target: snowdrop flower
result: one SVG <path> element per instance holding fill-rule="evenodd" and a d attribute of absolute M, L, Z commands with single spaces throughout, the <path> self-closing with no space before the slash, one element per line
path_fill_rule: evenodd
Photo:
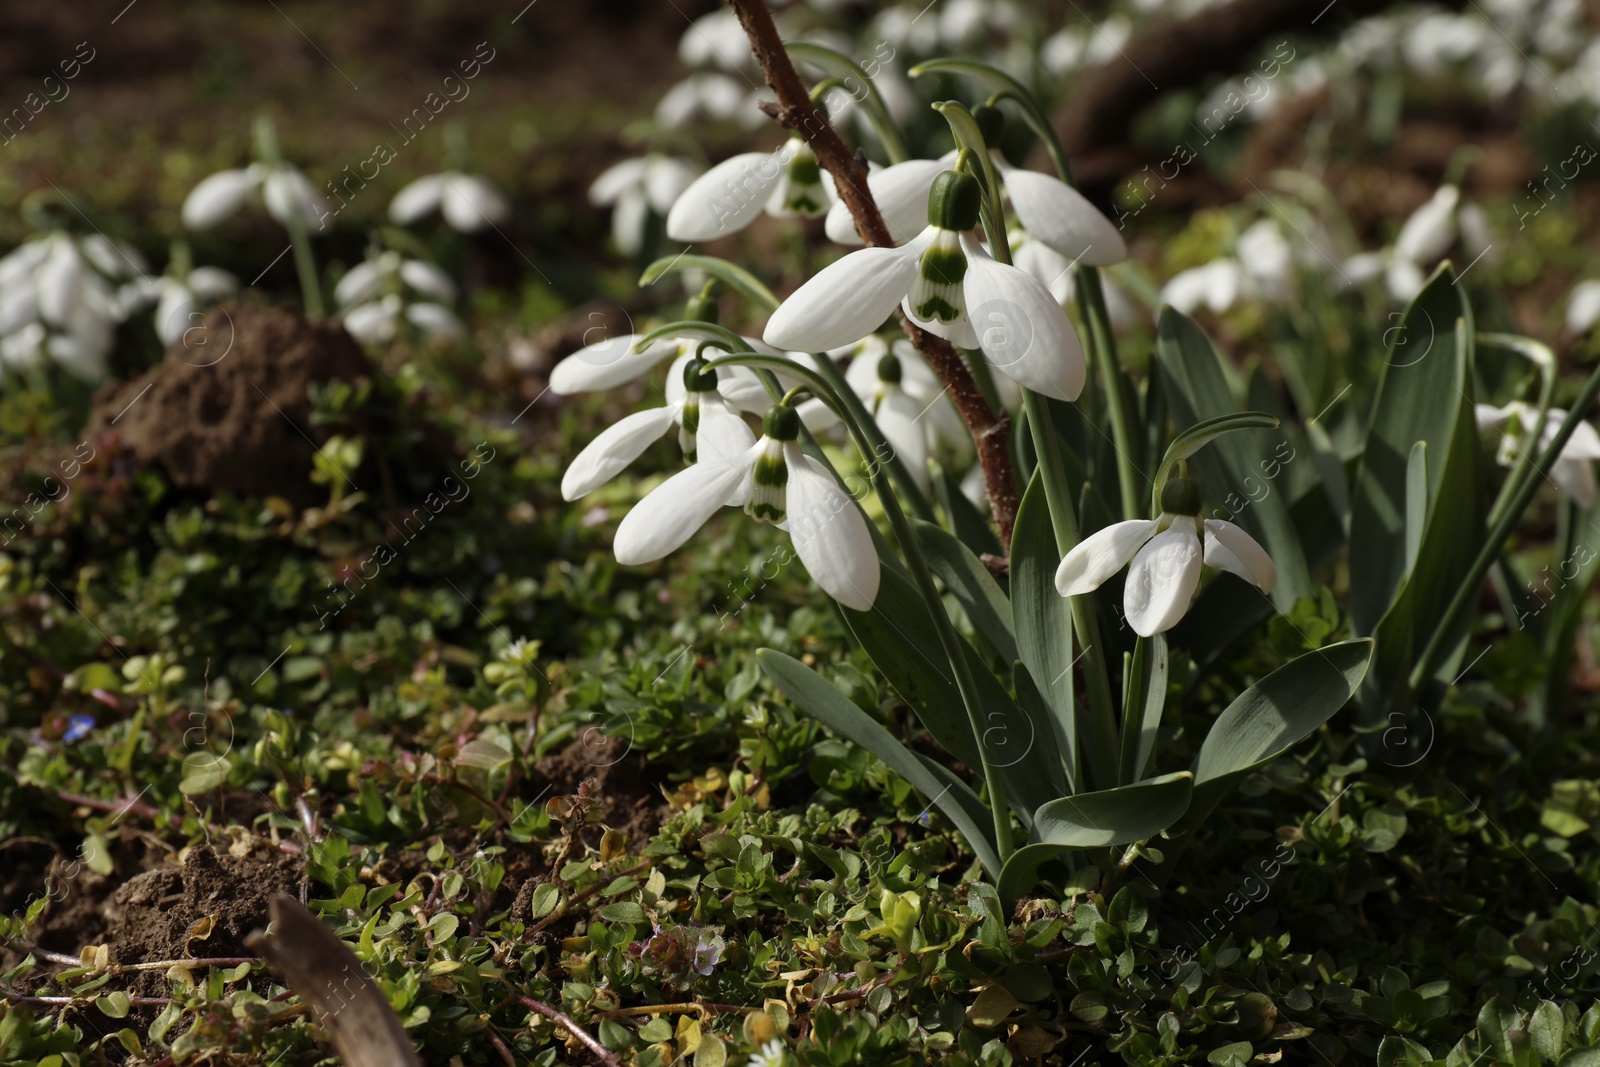
<path fill-rule="evenodd" d="M 1238 261 L 1230 257 L 1222 257 L 1202 266 L 1181 271 L 1168 281 L 1161 291 L 1162 300 L 1184 314 L 1189 314 L 1202 305 L 1219 314 L 1226 312 L 1237 302 L 1246 286 L 1245 271 Z"/>
<path fill-rule="evenodd" d="M 93 243 L 57 233 L 26 243 L 0 260 L 0 357 L 9 365 L 22 368 L 53 359 L 74 375 L 88 382 L 97 382 L 106 376 L 115 327 L 125 314 L 111 282 L 96 268 L 97 261 L 123 268 L 123 273 L 137 273 L 132 263 L 114 263 L 105 256 L 116 248 L 102 238 Z"/>
<path fill-rule="evenodd" d="M 740 451 L 737 441 L 714 439 L 711 425 L 701 425 L 697 462 L 670 478 L 646 496 L 621 521 L 613 544 L 618 563 L 631 566 L 655 561 L 676 550 L 723 506 L 742 506 L 749 516 L 789 531 L 798 557 L 818 586 L 844 606 L 863 612 L 873 606 L 880 580 L 879 562 L 868 525 L 854 502 L 820 463 L 801 452 L 797 440 L 802 420 L 794 408 L 781 404 L 772 406 L 763 420 L 763 437 Z"/>
<path fill-rule="evenodd" d="M 461 233 L 474 233 L 487 227 L 501 225 L 510 219 L 510 203 L 487 177 L 449 171 L 414 180 L 398 192 L 390 204 L 389 212 L 391 220 L 400 225 L 409 225 L 438 210 L 450 227 Z"/>
<path fill-rule="evenodd" d="M 617 250 L 631 257 L 642 249 L 648 213 L 652 211 L 663 217 L 701 171 L 688 160 L 653 153 L 642 158 L 621 161 L 602 172 L 589 189 L 589 201 L 596 206 L 613 208 L 612 233 Z"/>
<path fill-rule="evenodd" d="M 1074 296 L 1073 262 L 1024 230 L 1014 228 L 1007 233 L 1014 265 L 1030 274 L 1044 284 L 1059 304 L 1066 305 Z"/>
<path fill-rule="evenodd" d="M 727 236 L 748 226 L 764 210 L 773 217 L 822 216 L 834 200 L 833 179 L 822 170 L 811 148 L 799 137 L 793 137 L 773 152 L 742 153 L 727 159 L 693 181 L 678 197 L 667 214 L 667 235 L 674 241 L 701 242 Z"/>
<path fill-rule="evenodd" d="M 1474 405 L 1476 421 L 1480 433 L 1490 429 L 1501 429 L 1503 434 L 1496 455 L 1497 463 L 1505 467 L 1512 467 L 1531 449 L 1544 450 L 1555 437 L 1568 412 L 1558 408 L 1550 408 L 1535 444 L 1533 437 L 1538 419 L 1538 408 L 1521 401 L 1512 401 L 1502 407 L 1483 404 Z M 1600 434 L 1587 422 L 1578 422 L 1575 431 L 1561 450 L 1549 473 L 1550 480 L 1580 507 L 1586 510 L 1594 507 L 1597 501 L 1597 484 L 1593 464 L 1600 456 Z"/>
<path fill-rule="evenodd" d="M 467 329 L 447 304 L 455 299 L 457 289 L 447 274 L 435 265 L 419 260 L 405 259 L 391 249 L 355 266 L 341 278 L 333 294 L 344 311 L 343 322 L 350 335 L 367 344 L 391 343 L 399 334 L 402 323 L 407 322 L 428 339 L 454 343 L 466 341 Z"/>
<path fill-rule="evenodd" d="M 678 426 L 678 441 L 686 461 L 693 464 L 698 459 L 700 430 L 704 426 L 706 439 L 713 442 L 730 460 L 749 449 L 755 438 L 742 419 L 718 392 L 718 370 L 704 370 L 704 360 L 685 356 L 675 361 L 667 379 L 666 406 L 633 413 L 604 430 L 576 456 L 562 477 L 561 489 L 564 500 L 573 501 L 604 485 L 634 461 L 654 442 Z"/>
<path fill-rule="evenodd" d="M 832 358 L 852 357 L 844 378 L 873 416 L 890 448 L 925 492 L 930 486 L 926 462 L 939 443 L 961 450 L 970 449 L 970 439 L 942 384 L 907 339 L 901 337 L 891 343 L 876 333 L 851 348 L 828 353 Z M 838 421 L 820 400 L 811 399 L 799 405 L 806 427 L 817 431 Z"/>
<path fill-rule="evenodd" d="M 1196 482 L 1176 477 L 1163 486 L 1159 519 L 1117 522 L 1087 537 L 1067 553 L 1056 573 L 1056 587 L 1061 596 L 1083 595 L 1096 589 L 1127 565 L 1129 569 L 1124 596 L 1124 612 L 1132 629 L 1144 638 L 1172 629 L 1186 613 L 1197 590 L 1203 564 L 1228 571 L 1254 584 L 1263 594 L 1271 591 L 1276 581 L 1275 565 L 1257 542 L 1241 528 L 1224 520 L 1200 519 L 1200 493 Z"/>
<path fill-rule="evenodd" d="M 187 228 L 197 230 L 212 229 L 237 213 L 248 204 L 261 203 L 275 220 L 286 227 L 296 218 L 311 232 L 321 231 L 327 211 L 325 202 L 302 172 L 287 164 L 270 165 L 258 162 L 244 168 L 221 171 L 201 180 L 189 193 L 182 207 L 182 220 Z"/>
<path fill-rule="evenodd" d="M 978 222 L 980 190 L 972 175 L 947 170 L 936 179 L 928 203 L 929 224 L 915 239 L 900 247 L 871 247 L 852 252 L 818 273 L 785 301 L 770 317 L 763 338 L 777 347 L 806 351 L 822 351 L 849 345 L 874 332 L 899 304 L 918 323 L 962 348 L 979 349 L 994 367 L 1024 387 L 1063 400 L 1076 400 L 1085 381 L 1082 347 L 1067 317 L 1044 284 L 1017 267 L 995 261 L 967 234 Z"/>
<path fill-rule="evenodd" d="M 202 310 L 238 290 L 238 280 L 230 273 L 217 267 L 199 267 L 182 277 L 165 276 L 155 281 L 156 307 L 153 320 L 157 334 L 164 346 L 179 343 L 194 324 Z"/>
<path fill-rule="evenodd" d="M 1440 187 L 1431 198 L 1412 213 L 1403 224 L 1393 246 L 1395 255 L 1416 264 L 1430 264 L 1444 257 L 1456 240 L 1456 212 L 1460 202 L 1460 191 L 1458 186 L 1447 184 Z"/>
<path fill-rule="evenodd" d="M 1116 226 L 1078 191 L 1054 176 L 1012 166 L 995 150 L 991 155 L 1018 221 L 1027 233 L 1069 260 L 1093 266 L 1110 265 L 1127 259 L 1126 244 Z M 938 160 L 912 160 L 890 166 L 869 176 L 868 186 L 893 238 L 898 244 L 919 233 L 929 194 L 936 178 L 950 167 L 957 155 L 950 153 Z M 841 244 L 862 245 L 847 206 L 839 201 L 830 210 L 824 227 L 829 238 Z M 984 126 L 985 137 L 991 144 L 999 135 L 1001 114 L 994 108 L 980 107 L 975 115 Z"/>
<path fill-rule="evenodd" d="M 653 342 L 640 351 L 634 350 L 642 335 L 629 334 L 596 341 L 564 358 L 552 369 L 549 379 L 549 390 L 558 395 L 570 395 L 610 389 L 638 379 L 666 360 L 678 361 L 694 355 L 702 342 L 694 338 L 663 338 Z M 739 410 L 755 413 L 764 412 L 771 400 L 759 378 L 746 367 L 723 368 L 716 384 L 723 398 Z M 706 321 L 715 321 L 715 312 L 701 306 L 686 311 L 686 317 Z M 769 355 L 786 355 L 759 341 L 743 338 L 752 350 Z"/>
<path fill-rule="evenodd" d="M 736 14 L 730 9 L 722 8 L 695 19 L 679 40 L 678 55 L 684 65 L 691 68 L 720 67 L 730 72 L 751 71 L 757 69 L 749 42 Z"/>
<path fill-rule="evenodd" d="M 1586 280 L 1576 285 L 1570 294 L 1565 323 L 1567 331 L 1577 334 L 1587 334 L 1600 319 L 1600 281 Z"/>
<path fill-rule="evenodd" d="M 726 74 L 703 71 L 692 74 L 669 88 L 658 102 L 655 112 L 656 122 L 663 127 L 675 129 L 704 121 L 719 121 L 737 117 L 745 107 L 749 96 L 748 86 Z"/>
<path fill-rule="evenodd" d="M 1294 252 L 1277 223 L 1269 218 L 1263 218 L 1254 223 L 1240 234 L 1236 243 L 1236 255 L 1242 267 L 1250 275 L 1258 291 L 1275 299 L 1287 299 L 1294 290 Z"/>

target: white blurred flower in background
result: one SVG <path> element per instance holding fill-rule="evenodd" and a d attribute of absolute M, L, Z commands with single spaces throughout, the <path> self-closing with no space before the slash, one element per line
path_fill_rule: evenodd
<path fill-rule="evenodd" d="M 344 326 L 352 336 L 366 343 L 389 343 L 399 335 L 403 323 L 408 323 L 428 339 L 458 344 L 466 339 L 466 328 L 449 306 L 456 298 L 456 288 L 449 276 L 437 266 L 417 259 L 408 259 L 391 250 L 384 251 L 349 270 L 335 287 L 334 296 L 343 313 Z"/>
<path fill-rule="evenodd" d="M 221 171 L 204 178 L 190 191 L 182 207 L 182 219 L 187 229 L 198 230 L 214 228 L 250 204 L 263 205 L 270 216 L 287 227 L 295 218 L 311 232 L 321 231 L 327 204 L 303 173 L 289 164 L 270 165 L 258 162 L 244 168 Z"/>
<path fill-rule="evenodd" d="M 499 226 L 510 220 L 511 212 L 509 201 L 487 177 L 449 171 L 414 180 L 397 193 L 390 205 L 389 212 L 391 220 L 400 225 L 409 225 L 437 211 L 450 227 L 461 233 L 473 233 L 492 226 Z"/>
<path fill-rule="evenodd" d="M 649 212 L 665 218 L 674 203 L 703 170 L 689 160 L 652 153 L 644 157 L 621 161 L 601 173 L 591 185 L 588 193 L 591 204 L 612 208 L 612 236 L 618 251 L 631 257 L 643 247 Z"/>

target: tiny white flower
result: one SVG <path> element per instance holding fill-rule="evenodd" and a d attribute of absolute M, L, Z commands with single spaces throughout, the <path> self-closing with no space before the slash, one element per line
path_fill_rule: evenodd
<path fill-rule="evenodd" d="M 684 356 L 673 362 L 666 385 L 667 405 L 628 415 L 599 434 L 576 456 L 564 474 L 561 485 L 563 499 L 573 502 L 608 482 L 640 456 L 649 445 L 677 427 L 680 446 L 687 462 L 693 463 L 699 458 L 701 436 L 709 442 L 706 448 L 720 451 L 729 461 L 748 450 L 755 438 L 745 423 L 717 391 L 718 371 L 704 371 L 694 357 Z"/>
<path fill-rule="evenodd" d="M 775 404 L 764 420 L 762 437 L 741 453 L 710 437 L 711 426 L 703 424 L 697 462 L 662 483 L 635 506 L 621 522 L 614 540 L 615 557 L 623 566 L 653 562 L 676 550 L 722 507 L 742 505 L 751 518 L 772 523 L 790 532 L 799 559 L 819 586 L 842 605 L 861 611 L 871 609 L 881 578 L 879 562 L 868 525 L 857 506 L 822 464 L 802 453 L 797 442 L 801 419 L 793 408 Z"/>
<path fill-rule="evenodd" d="M 748 1067 L 789 1067 L 789 1056 L 780 1038 L 773 1038 L 754 1053 L 748 1061 Z"/>
<path fill-rule="evenodd" d="M 1124 593 L 1124 613 L 1131 628 L 1144 638 L 1172 629 L 1186 613 L 1197 591 L 1203 563 L 1227 571 L 1252 583 L 1265 594 L 1276 584 L 1276 568 L 1265 551 L 1244 529 L 1224 520 L 1199 518 L 1199 488 L 1189 479 L 1174 478 L 1162 488 L 1162 513 L 1157 519 L 1117 522 L 1089 536 L 1065 554 L 1054 579 L 1060 596 L 1075 596 L 1093 591 L 1126 566 L 1129 570 Z"/>
<path fill-rule="evenodd" d="M 342 320 L 347 331 L 358 340 L 371 344 L 386 344 L 398 337 L 403 323 L 408 323 L 429 340 L 458 344 L 466 341 L 467 328 L 447 305 L 456 298 L 456 285 L 442 269 L 424 261 L 404 258 L 389 249 L 356 265 L 341 278 L 334 291 L 335 300 L 344 310 Z"/>
<path fill-rule="evenodd" d="M 822 351 L 850 345 L 876 331 L 899 304 L 920 325 L 962 347 L 979 350 L 996 369 L 1027 388 L 1063 400 L 1076 400 L 1087 374 L 1081 346 L 1067 316 L 1045 285 L 1022 269 L 995 261 L 967 232 L 977 223 L 979 193 L 975 178 L 947 170 L 936 180 L 929 202 L 929 225 L 914 239 L 899 247 L 868 247 L 846 255 L 811 278 L 771 315 L 763 337 L 768 343 L 791 350 Z"/>
<path fill-rule="evenodd" d="M 653 153 L 642 158 L 621 161 L 600 174 L 589 189 L 590 202 L 599 207 L 612 206 L 612 235 L 617 249 L 625 255 L 634 255 L 642 248 L 648 212 L 665 217 L 674 203 L 700 172 L 700 168 L 687 160 Z"/>
<path fill-rule="evenodd" d="M 154 320 L 155 329 L 163 345 L 171 345 L 180 341 L 197 320 L 201 310 L 239 289 L 237 279 L 227 271 L 214 267 L 201 267 L 193 270 L 184 278 L 165 276 L 157 282 L 158 291 Z"/>
<path fill-rule="evenodd" d="M 725 160 L 694 180 L 677 198 L 667 215 L 667 234 L 674 241 L 701 242 L 728 236 L 748 226 L 763 210 L 776 217 L 800 216 L 813 217 L 824 215 L 835 198 L 831 176 L 822 170 L 808 144 L 794 136 L 773 152 L 742 153 Z"/>
<path fill-rule="evenodd" d="M 512 214 L 509 202 L 493 183 L 486 177 L 450 171 L 414 180 L 399 191 L 391 202 L 389 212 L 391 220 L 400 225 L 409 225 L 437 211 L 451 228 L 463 233 L 471 233 L 507 222 Z"/>
<path fill-rule="evenodd" d="M 257 162 L 246 168 L 222 171 L 201 180 L 187 196 L 182 208 L 182 218 L 186 228 L 198 230 L 213 228 L 237 213 L 248 204 L 260 203 L 276 221 L 286 226 L 296 218 L 312 232 L 321 231 L 326 213 L 326 203 L 303 173 L 289 164 L 270 165 Z"/>
<path fill-rule="evenodd" d="M 1538 418 L 1538 408 L 1523 401 L 1512 401 L 1502 407 L 1484 404 L 1475 404 L 1475 417 L 1480 434 L 1489 429 L 1499 429 L 1503 432 L 1496 454 L 1497 464 L 1511 468 L 1532 450 L 1543 451 L 1554 438 L 1569 413 L 1563 409 L 1551 407 L 1535 442 L 1533 438 Z M 1578 422 L 1574 432 L 1560 451 L 1549 473 L 1550 480 L 1580 507 L 1586 510 L 1594 507 L 1599 496 L 1593 462 L 1600 458 L 1600 435 L 1590 423 Z"/>

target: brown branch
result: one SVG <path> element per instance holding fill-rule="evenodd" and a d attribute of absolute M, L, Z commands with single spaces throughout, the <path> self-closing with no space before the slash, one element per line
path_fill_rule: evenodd
<path fill-rule="evenodd" d="M 868 246 L 893 246 L 894 242 L 867 186 L 867 164 L 853 154 L 810 98 L 783 45 L 764 0 L 729 0 L 751 43 L 753 52 L 779 102 L 766 110 L 778 122 L 799 134 L 809 144 L 821 165 L 833 176 L 838 194 L 849 209 L 859 234 Z M 1010 421 L 1005 412 L 994 413 L 957 350 L 947 341 L 921 328 L 902 312 L 902 323 L 905 333 L 944 385 L 973 438 L 1001 542 L 1008 553 L 1018 503 L 1014 473 L 1008 448 Z"/>
<path fill-rule="evenodd" d="M 549 1005 L 520 994 L 513 994 L 513 999 L 525 1007 L 547 1017 L 568 1031 L 607 1067 L 622 1067 L 616 1054 L 608 1050 L 586 1031 L 568 1015 Z"/>

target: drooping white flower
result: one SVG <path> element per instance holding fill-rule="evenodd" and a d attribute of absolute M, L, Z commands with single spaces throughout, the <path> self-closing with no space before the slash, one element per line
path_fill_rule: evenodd
<path fill-rule="evenodd" d="M 1225 570 L 1250 582 L 1265 594 L 1276 585 L 1276 567 L 1262 547 L 1241 528 L 1225 520 L 1199 518 L 1199 488 L 1189 479 L 1174 478 L 1162 488 L 1162 513 L 1157 519 L 1120 521 L 1094 533 L 1067 552 L 1054 578 L 1060 596 L 1075 596 L 1093 591 L 1126 566 L 1129 570 L 1124 593 L 1124 613 L 1131 628 L 1144 638 L 1172 629 L 1186 613 L 1197 591 L 1203 564 Z"/>
<path fill-rule="evenodd" d="M 1566 329 L 1576 334 L 1587 334 L 1600 320 L 1600 280 L 1587 280 L 1581 282 L 1573 288 L 1569 298 L 1565 322 Z"/>
<path fill-rule="evenodd" d="M 694 338 L 663 338 L 650 343 L 641 351 L 634 350 L 642 335 L 628 334 L 598 340 L 565 357 L 552 369 L 549 379 L 549 390 L 558 395 L 570 395 L 610 389 L 634 381 L 669 359 L 676 361 L 694 355 L 702 342 Z M 759 378 L 746 367 L 722 368 L 716 385 L 723 398 L 739 410 L 755 413 L 764 412 L 771 400 Z M 752 350 L 768 355 L 787 355 L 757 340 L 743 338 Z"/>
<path fill-rule="evenodd" d="M 797 442 L 801 421 L 795 409 L 776 404 L 764 418 L 762 438 L 740 452 L 711 437 L 711 426 L 702 425 L 696 462 L 660 485 L 636 505 L 620 523 L 614 542 L 615 557 L 624 565 L 646 564 L 672 553 L 724 506 L 742 506 L 752 518 L 772 523 L 790 532 L 799 559 L 819 586 L 842 605 L 862 612 L 872 607 L 881 579 L 879 562 L 867 522 L 851 498 L 820 463 L 802 453 Z"/>
<path fill-rule="evenodd" d="M 144 262 L 130 249 L 97 236 L 94 241 L 57 232 L 27 242 L 0 260 L 0 357 L 9 365 L 20 369 L 52 359 L 80 379 L 95 383 L 106 377 L 115 328 L 127 314 L 112 281 L 139 275 Z M 117 272 L 113 277 L 101 272 L 101 263 Z"/>
<path fill-rule="evenodd" d="M 1456 241 L 1456 212 L 1461 200 L 1458 186 L 1447 184 L 1439 187 L 1431 198 L 1413 212 L 1402 225 L 1393 247 L 1396 255 L 1418 265 L 1429 264 L 1441 259 Z"/>
<path fill-rule="evenodd" d="M 975 178 L 948 170 L 936 180 L 929 202 L 929 226 L 902 247 L 871 247 L 852 252 L 818 273 L 785 301 L 770 317 L 763 338 L 781 348 L 821 352 L 849 345 L 874 332 L 899 304 L 920 325 L 964 348 L 981 350 L 992 366 L 1021 385 L 1057 399 L 1074 400 L 1082 390 L 1086 374 L 1081 346 L 1068 318 L 1044 284 L 1017 267 L 997 262 L 967 233 L 977 222 L 979 193 Z"/>
<path fill-rule="evenodd" d="M 991 154 L 1018 221 L 1028 234 L 1070 260 L 1095 267 L 1124 261 L 1128 255 L 1125 243 L 1115 225 L 1078 191 L 1054 176 L 1010 166 L 997 150 Z M 936 178 L 950 167 L 957 154 L 951 152 L 937 160 L 911 160 L 895 164 L 869 175 L 868 187 L 896 244 L 909 240 L 921 231 L 929 195 Z M 831 207 L 824 227 L 830 239 L 842 244 L 862 245 L 847 206 L 840 202 Z M 979 112 L 997 114 L 992 107 Z"/>
<path fill-rule="evenodd" d="M 1223 257 L 1201 266 L 1184 270 L 1173 276 L 1161 290 L 1162 300 L 1184 314 L 1189 314 L 1202 305 L 1218 315 L 1226 312 L 1236 303 L 1244 290 L 1246 282 L 1242 264 L 1230 257 Z"/>
<path fill-rule="evenodd" d="M 693 464 L 699 457 L 702 430 L 709 449 L 720 450 L 729 461 L 748 450 L 755 438 L 746 424 L 717 391 L 718 371 L 703 371 L 703 361 L 684 355 L 672 364 L 666 384 L 667 405 L 630 414 L 600 433 L 575 457 L 563 475 L 561 486 L 563 499 L 573 502 L 608 482 L 640 456 L 649 445 L 677 427 L 679 443 L 686 461 Z"/>
<path fill-rule="evenodd" d="M 447 305 L 455 300 L 456 287 L 445 271 L 425 261 L 404 258 L 390 249 L 356 265 L 341 278 L 334 291 L 335 300 L 344 310 L 342 320 L 348 333 L 364 343 L 382 344 L 394 341 L 405 322 L 431 340 L 460 344 L 467 338 L 466 327 Z"/>
<path fill-rule="evenodd" d="M 872 415 L 889 446 L 924 491 L 930 486 L 926 463 L 938 445 L 961 456 L 970 451 L 970 439 L 956 409 L 936 375 L 906 338 L 897 338 L 891 343 L 876 333 L 854 346 L 827 354 L 834 359 L 850 358 L 844 378 Z M 815 431 L 831 425 L 837 420 L 821 401 L 812 398 L 798 407 L 807 427 Z"/>
<path fill-rule="evenodd" d="M 283 163 L 272 165 L 256 162 L 245 168 L 221 171 L 201 180 L 188 194 L 182 208 L 182 220 L 188 229 L 201 230 L 216 227 L 250 204 L 261 204 L 276 221 L 286 226 L 296 217 L 311 233 L 323 229 L 327 205 L 310 181 L 295 167 Z"/>
<path fill-rule="evenodd" d="M 617 250 L 631 257 L 642 249 L 648 213 L 652 211 L 663 218 L 700 172 L 700 168 L 687 160 L 654 153 L 641 158 L 621 161 L 600 174 L 589 189 L 589 200 L 593 205 L 613 207 L 612 233 Z"/>
<path fill-rule="evenodd" d="M 1568 414 L 1565 409 L 1551 408 L 1541 428 L 1537 426 L 1539 409 L 1523 401 L 1512 401 L 1501 407 L 1484 404 L 1475 404 L 1475 417 L 1480 434 L 1490 429 L 1499 429 L 1503 434 L 1495 455 L 1498 464 L 1511 468 L 1532 450 L 1543 451 L 1555 437 Z M 1600 459 L 1600 435 L 1591 424 L 1580 421 L 1560 452 L 1549 473 L 1550 480 L 1580 507 L 1586 510 L 1594 507 L 1599 495 L 1593 462 Z"/>
<path fill-rule="evenodd" d="M 391 202 L 389 212 L 391 220 L 400 225 L 409 225 L 437 211 L 451 228 L 462 233 L 472 233 L 507 222 L 512 214 L 508 200 L 487 177 L 448 171 L 414 180 L 399 191 Z"/>
<path fill-rule="evenodd" d="M 202 311 L 217 301 L 237 291 L 238 281 L 231 273 L 216 267 L 199 267 L 182 277 L 164 276 L 155 282 L 156 300 L 153 322 L 158 336 L 164 346 L 180 342 L 188 330 L 197 325 Z"/>
<path fill-rule="evenodd" d="M 657 124 L 670 129 L 683 128 L 697 123 L 721 121 L 736 117 L 746 108 L 749 95 L 748 84 L 722 73 L 700 71 L 671 86 L 658 101 L 655 113 Z"/>
<path fill-rule="evenodd" d="M 792 137 L 773 152 L 741 153 L 721 162 L 692 182 L 675 201 L 667 215 L 667 234 L 674 241 L 701 242 L 726 237 L 748 226 L 763 210 L 775 217 L 803 216 L 814 217 L 825 214 L 835 197 L 832 178 L 821 169 L 811 148 L 799 137 Z"/>
<path fill-rule="evenodd" d="M 1014 265 L 1041 281 L 1060 304 L 1065 305 L 1071 301 L 1075 291 L 1072 262 L 1054 249 L 1031 236 L 1027 231 L 1013 228 L 1008 235 Z"/>

